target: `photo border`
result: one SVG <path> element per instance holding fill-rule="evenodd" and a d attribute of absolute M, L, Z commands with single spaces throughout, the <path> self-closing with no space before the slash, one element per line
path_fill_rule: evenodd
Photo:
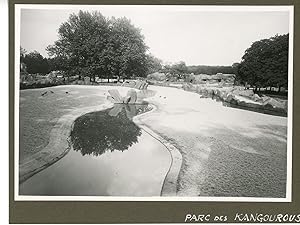
<path fill-rule="evenodd" d="M 134 197 L 124 197 L 121 203 L 119 197 L 103 197 L 106 199 L 101 199 L 101 202 L 92 202 L 95 201 L 100 201 L 98 200 L 93 200 L 95 197 L 90 198 L 84 197 L 84 199 L 76 199 L 75 203 L 73 199 L 64 199 L 63 203 L 62 201 L 57 202 L 57 199 L 52 200 L 48 199 L 44 200 L 42 199 L 38 202 L 32 202 L 33 199 L 26 199 L 25 198 L 26 202 L 15 201 L 14 197 L 17 197 L 11 193 L 15 193 L 13 186 L 14 183 L 12 171 L 16 172 L 14 166 L 14 149 L 15 141 L 13 137 L 15 131 L 13 128 L 18 125 L 18 121 L 13 118 L 14 113 L 18 113 L 18 102 L 16 101 L 14 102 L 14 97 L 17 97 L 18 92 L 14 92 L 19 89 L 17 84 L 15 87 L 15 81 L 18 76 L 14 77 L 14 71 L 16 76 L 19 72 L 19 68 L 17 64 L 13 64 L 15 59 L 19 60 L 18 54 L 19 48 L 16 48 L 16 53 L 14 56 L 15 39 L 12 37 L 15 37 L 14 22 L 15 18 L 14 9 L 15 4 L 30 4 L 51 4 L 55 3 L 62 4 L 70 4 L 70 1 L 74 4 L 82 3 L 82 1 L 71 1 L 66 0 L 62 1 L 46 0 L 42 1 L 26 0 L 21 0 L 17 1 L 9 1 L 9 24 L 10 22 L 9 31 L 9 49 L 10 53 L 9 58 L 10 59 L 9 68 L 10 73 L 9 80 L 10 90 L 9 88 L 10 102 L 10 106 L 9 110 L 10 118 L 10 131 L 9 129 L 10 143 L 10 183 L 10 220 L 17 217 L 11 217 L 11 215 L 21 215 L 16 212 L 22 213 L 23 222 L 28 221 L 32 222 L 38 218 L 44 221 L 42 217 L 36 213 L 33 217 L 27 216 L 27 214 L 24 214 L 24 210 L 28 212 L 30 216 L 31 214 L 29 209 L 33 208 L 39 211 L 44 208 L 36 206 L 39 205 L 49 207 L 54 210 L 53 206 L 57 204 L 60 209 L 65 212 L 69 211 L 68 207 L 75 208 L 71 205 L 76 205 L 79 207 L 76 209 L 86 209 L 86 207 L 93 209 L 96 207 L 105 208 L 108 206 L 117 206 L 119 209 L 119 215 L 127 215 L 127 217 L 120 220 L 113 217 L 107 219 L 107 217 L 98 212 L 99 216 L 92 214 L 101 220 L 95 222 L 108 223 L 123 223 L 129 220 L 129 222 L 149 222 L 153 220 L 156 222 L 172 222 L 163 220 L 167 218 L 171 219 L 168 213 L 163 217 L 160 217 L 160 220 L 156 220 L 159 215 L 155 214 L 161 211 L 164 212 L 163 207 L 167 207 L 173 212 L 177 210 L 177 207 L 183 207 L 187 209 L 190 209 L 189 212 L 199 212 L 197 214 L 205 212 L 208 213 L 217 212 L 212 208 L 216 207 L 216 209 L 221 207 L 222 209 L 220 212 L 226 211 L 233 207 L 238 207 L 235 209 L 240 209 L 236 212 L 241 212 L 241 206 L 249 203 L 254 206 L 258 206 L 263 198 L 259 198 L 254 200 L 253 202 L 247 198 L 238 197 L 238 200 L 224 200 L 227 201 L 232 201 L 232 203 L 226 202 L 220 202 L 223 200 L 215 200 L 219 203 L 214 202 L 210 202 L 208 198 L 201 201 L 197 201 L 193 198 L 178 197 L 180 200 L 175 197 L 165 200 L 160 199 L 169 197 L 157 197 L 160 198 L 156 200 L 147 199 L 147 200 L 143 198 L 139 200 Z M 289 103 L 288 118 L 292 119 L 292 108 L 295 113 L 295 100 L 293 109 L 292 107 L 294 99 L 296 95 L 296 91 L 294 88 L 294 94 L 291 98 L 290 91 L 293 86 L 293 80 L 294 78 L 294 85 L 296 85 L 296 79 L 292 75 L 292 79 L 289 79 Z M 288 203 L 277 203 L 282 201 L 279 199 L 273 200 L 275 201 L 278 208 L 278 204 L 283 205 L 289 204 L 294 205 L 294 198 L 299 199 L 296 192 L 293 192 L 293 199 L 291 199 L 292 195 L 292 192 L 290 192 Z M 293 169 L 293 173 L 290 174 L 291 176 L 287 176 L 287 184 L 288 186 L 288 181 L 291 177 L 293 174 L 293 183 L 289 182 L 293 185 L 293 190 L 295 190 L 294 186 L 297 184 L 297 179 L 295 176 L 295 168 L 298 165 L 294 163 Z M 106 5 L 108 1 L 98 1 L 91 0 L 87 1 L 84 1 L 84 5 L 97 4 L 102 4 Z M 72 216 L 71 215 L 67 216 L 67 221 L 73 221 L 70 223 L 78 223 L 71 220 L 81 215 L 74 212 Z M 288 126 L 288 138 L 292 138 L 292 130 L 296 131 L 294 126 Z M 295 21 L 294 28 L 294 36 L 296 36 L 296 32 L 298 32 L 296 28 L 298 15 L 296 13 L 293 21 Z M 138 214 L 134 213 L 132 214 L 126 214 L 125 212 L 130 211 L 135 208 L 138 208 L 138 211 L 143 210 Z M 182 214 L 178 212 L 172 215 L 179 220 L 176 222 L 183 222 L 184 217 L 180 217 L 176 216 Z M 195 5 L 201 4 L 201 5 L 205 4 L 206 6 L 208 1 L 197 1 L 197 4 L 195 4 L 195 1 L 190 1 L 190 4 Z M 291 3 L 287 4 L 288 1 L 285 1 L 284 7 L 287 7 L 287 5 L 294 5 L 295 13 L 296 11 L 297 6 L 299 10 L 299 4 Z M 152 3 L 157 4 L 161 3 L 168 4 L 174 4 L 175 1 L 169 1 L 163 2 L 151 1 Z M 289 49 L 291 49 L 291 44 L 293 44 L 293 35 L 290 35 L 289 45 Z M 140 215 L 144 215 L 149 220 L 143 221 L 139 220 Z M 221 1 L 223 2 L 222 6 L 229 5 L 233 4 L 228 2 L 235 2 L 233 1 Z M 288 148 L 293 146 L 294 147 L 294 143 L 288 139 Z M 54 212 L 45 211 L 42 210 L 42 214 L 50 215 Z M 293 60 L 289 60 L 289 71 L 293 66 Z M 291 161 L 292 153 L 289 153 L 287 157 L 288 162 Z M 297 156 L 294 148 L 293 149 L 293 161 L 295 161 L 295 154 L 297 158 Z M 55 222 L 57 218 L 51 218 L 50 224 Z M 201 210 L 195 210 L 194 206 L 198 206 L 196 205 L 200 206 Z M 266 203 L 261 203 L 261 205 L 271 205 L 270 201 Z M 116 1 L 112 1 L 117 4 L 115 5 L 121 4 L 119 5 L 125 4 Z M 294 46 L 294 56 L 296 56 L 296 46 Z M 289 165 L 288 170 L 292 171 L 292 167 L 293 166 Z M 151 206 L 155 205 L 155 209 L 151 207 L 151 210 L 149 210 L 149 205 Z M 293 58 L 293 54 L 289 51 L 290 53 L 289 58 Z M 295 63 L 294 74 L 296 74 L 296 69 L 297 65 Z M 87 220 L 82 222 L 86 223 L 92 218 L 87 218 Z M 251 1 L 255 4 L 248 4 L 251 5 L 262 5 Z M 124 209 L 124 204 L 130 206 L 130 210 L 126 206 Z M 262 4 L 270 8 L 269 4 Z M 130 4 L 136 4 L 133 0 Z M 238 3 L 233 3 L 236 5 L 241 5 Z M 187 5 L 186 0 L 183 4 Z M 282 209 L 287 209 L 287 207 L 283 207 Z M 129 1 L 125 1 L 130 5 Z M 226 207 L 222 208 L 222 206 L 226 205 Z M 133 219 L 130 217 L 134 215 Z M 112 4 L 111 0 L 109 4 Z M 272 3 L 271 5 L 277 5 Z M 131 201 L 129 202 L 123 202 L 125 201 Z M 156 213 L 153 215 L 153 211 Z M 154 197 L 148 197 L 151 198 L 156 198 Z M 157 211 L 157 206 L 159 210 Z M 15 105 L 11 104 L 15 103 Z M 293 136 L 295 136 L 294 132 Z M 299 205 L 297 209 L 299 209 Z M 61 222 L 61 220 L 57 220 Z M 295 118 L 294 123 L 295 125 Z M 271 209 L 274 210 L 274 208 Z"/>

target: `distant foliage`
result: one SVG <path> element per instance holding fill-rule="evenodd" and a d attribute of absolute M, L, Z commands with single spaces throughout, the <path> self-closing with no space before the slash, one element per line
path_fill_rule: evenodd
<path fill-rule="evenodd" d="M 47 58 L 44 58 L 39 52 L 35 51 L 31 52 L 27 54 L 25 50 L 21 48 L 21 63 L 23 63 L 26 65 L 26 69 L 28 73 L 33 74 L 39 73 L 42 74 L 47 74 L 49 71 L 49 67 L 48 63 Z"/>
<path fill-rule="evenodd" d="M 23 63 L 24 63 L 24 59 L 25 57 L 27 52 L 24 48 L 20 47 L 20 62 Z"/>
<path fill-rule="evenodd" d="M 148 54 L 147 57 L 147 75 L 150 74 L 161 71 L 163 67 L 162 66 L 162 60 L 159 59 L 152 55 Z"/>
<path fill-rule="evenodd" d="M 47 50 L 50 56 L 59 60 L 53 60 L 54 65 L 61 68 L 71 75 L 89 76 L 92 80 L 97 76 L 108 78 L 118 77 L 123 78 L 139 76 L 142 77 L 146 75 L 147 69 L 146 62 L 147 58 L 146 53 L 147 48 L 144 42 L 144 38 L 140 30 L 133 25 L 127 18 L 105 18 L 98 10 L 91 13 L 86 11 L 79 11 L 78 15 L 72 13 L 67 21 L 60 26 L 58 31 L 59 35 L 59 39 L 54 44 L 47 47 Z"/>
<path fill-rule="evenodd" d="M 170 65 L 165 65 L 163 69 L 162 68 L 162 72 L 169 73 L 173 75 L 177 74 L 179 75 L 190 74 L 192 73 L 196 75 L 198 74 L 202 74 L 213 75 L 218 73 L 229 74 L 235 73 L 234 72 L 234 70 L 232 66 L 213 66 L 201 65 L 197 65 L 187 66 L 184 61 L 180 61 L 180 62 Z"/>
<path fill-rule="evenodd" d="M 185 63 L 186 62 L 181 61 L 172 65 L 165 65 L 163 69 L 160 71 L 166 74 L 168 82 L 169 81 L 175 81 L 181 78 L 183 78 L 188 71 L 187 72 L 187 67 Z"/>
<path fill-rule="evenodd" d="M 287 87 L 288 81 L 288 44 L 289 34 L 283 35 L 277 35 L 268 39 L 264 39 L 253 43 L 250 48 L 247 49 L 243 57 L 241 62 L 238 67 L 238 72 L 239 78 L 241 82 L 249 84 L 256 87 L 269 87 L 267 86 L 279 87 L 279 91 L 281 87 Z"/>
<path fill-rule="evenodd" d="M 183 79 L 189 76 L 189 74 L 193 74 L 192 73 L 196 75 L 201 74 L 214 75 L 218 73 L 229 74 L 235 74 L 235 70 L 234 66 L 215 66 L 197 65 L 188 66 L 182 61 L 179 62 L 171 65 L 165 65 L 160 71 L 166 74 L 167 74 L 167 80 L 172 81 L 177 80 L 183 78 Z"/>
<path fill-rule="evenodd" d="M 218 73 L 229 74 L 233 74 L 234 72 L 234 70 L 232 66 L 213 66 L 200 65 L 196 66 L 188 66 L 187 71 L 188 69 L 188 73 L 201 74 L 213 75 Z"/>

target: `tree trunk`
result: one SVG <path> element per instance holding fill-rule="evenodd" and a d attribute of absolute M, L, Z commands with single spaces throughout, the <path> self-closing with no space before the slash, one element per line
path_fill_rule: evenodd
<path fill-rule="evenodd" d="M 280 93 L 281 87 L 280 85 L 278 88 L 278 93 Z"/>

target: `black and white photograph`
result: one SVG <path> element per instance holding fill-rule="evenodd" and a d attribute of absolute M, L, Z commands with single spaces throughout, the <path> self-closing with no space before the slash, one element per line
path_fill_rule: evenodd
<path fill-rule="evenodd" d="M 15 58 L 14 165 L 14 201 L 168 201 L 292 202 L 292 121 L 293 77 L 293 6 L 215 6 L 193 5 L 105 5 L 15 4 Z"/>

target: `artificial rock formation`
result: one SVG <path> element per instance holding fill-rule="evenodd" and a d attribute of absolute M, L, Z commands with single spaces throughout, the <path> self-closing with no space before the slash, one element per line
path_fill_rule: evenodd
<path fill-rule="evenodd" d="M 137 92 L 135 90 L 131 89 L 128 91 L 126 96 L 122 97 L 119 92 L 118 90 L 114 89 L 108 91 L 110 95 L 110 96 L 107 97 L 107 99 L 116 104 L 138 104 L 137 101 Z"/>
<path fill-rule="evenodd" d="M 122 85 L 122 86 L 129 87 L 141 90 L 146 90 L 148 86 L 148 83 L 144 81 L 138 80 L 136 81 L 125 81 Z"/>

